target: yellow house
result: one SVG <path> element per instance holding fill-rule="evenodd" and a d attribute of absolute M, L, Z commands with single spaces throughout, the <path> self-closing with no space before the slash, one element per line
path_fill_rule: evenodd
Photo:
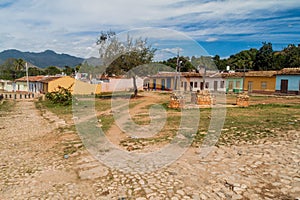
<path fill-rule="evenodd" d="M 276 84 L 276 77 L 277 71 L 251 71 L 245 73 L 244 82 L 244 87 L 243 85 L 244 91 L 248 91 L 250 93 L 256 93 L 271 94 L 275 92 Z"/>
<path fill-rule="evenodd" d="M 75 80 L 75 81 L 72 92 L 74 94 L 85 95 L 96 94 L 100 94 L 102 89 L 102 85 L 100 84 L 92 84 L 78 80 Z"/>
<path fill-rule="evenodd" d="M 44 93 L 53 92 L 58 90 L 59 86 L 62 87 L 67 88 L 71 88 L 72 91 L 73 89 L 73 88 L 75 80 L 74 78 L 67 76 L 47 76 L 40 80 L 43 86 L 42 87 L 42 93 Z"/>
<path fill-rule="evenodd" d="M 148 78 L 144 81 L 144 88 L 148 90 L 173 90 L 174 88 L 175 78 L 176 74 L 173 72 L 161 72 Z"/>
<path fill-rule="evenodd" d="M 99 84 L 92 84 L 78 80 L 75 79 L 69 76 L 51 76 L 47 77 L 44 77 L 40 82 L 43 84 L 42 89 L 43 93 L 54 92 L 52 91 L 57 91 L 59 87 L 68 88 L 72 89 L 71 90 L 72 94 L 78 94 L 82 95 L 91 94 L 100 94 L 101 92 L 101 85 Z"/>

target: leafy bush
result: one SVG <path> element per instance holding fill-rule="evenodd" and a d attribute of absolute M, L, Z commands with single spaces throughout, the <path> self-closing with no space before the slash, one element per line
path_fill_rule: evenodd
<path fill-rule="evenodd" d="M 55 104 L 66 105 L 70 105 L 72 102 L 72 97 L 71 90 L 72 84 L 69 88 L 65 88 L 60 86 L 58 86 L 58 90 L 56 91 L 51 92 L 46 94 L 46 98 L 51 101 L 51 102 Z"/>

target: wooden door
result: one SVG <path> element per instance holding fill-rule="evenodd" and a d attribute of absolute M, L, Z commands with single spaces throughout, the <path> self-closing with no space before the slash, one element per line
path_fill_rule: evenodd
<path fill-rule="evenodd" d="M 214 81 L 214 91 L 217 91 L 218 87 L 218 81 Z"/>
<path fill-rule="evenodd" d="M 281 80 L 281 85 L 280 92 L 283 93 L 287 93 L 288 91 L 288 80 L 284 79 Z"/>
<path fill-rule="evenodd" d="M 253 90 L 253 83 L 254 82 L 250 81 L 248 83 L 248 92 L 250 92 L 250 94 Z"/>
<path fill-rule="evenodd" d="M 161 90 L 165 90 L 165 79 L 162 79 L 161 82 Z"/>

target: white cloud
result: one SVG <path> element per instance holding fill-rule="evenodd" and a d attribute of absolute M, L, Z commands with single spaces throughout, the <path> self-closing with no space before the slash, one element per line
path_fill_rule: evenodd
<path fill-rule="evenodd" d="M 218 40 L 219 39 L 214 37 L 210 37 L 205 40 L 205 41 L 209 42 L 213 42 Z"/>
<path fill-rule="evenodd" d="M 61 53 L 67 53 L 79 56 L 85 56 L 90 53 L 85 51 L 94 44 L 96 39 L 97 33 L 103 30 L 111 29 L 116 31 L 129 30 L 134 28 L 153 27 L 168 28 L 183 32 L 195 39 L 199 39 L 205 41 L 211 41 L 221 40 L 223 34 L 260 34 L 268 31 L 267 26 L 273 26 L 262 21 L 252 22 L 257 18 L 263 19 L 264 18 L 272 17 L 274 12 L 294 8 L 299 8 L 299 4 L 297 0 L 284 1 L 285 0 L 269 0 L 263 1 L 259 0 L 245 1 L 240 0 L 210 1 L 203 3 L 195 1 L 169 0 L 145 0 L 141 1 L 135 0 L 112 0 L 108 1 L 100 0 L 66 0 L 62 1 L 58 0 L 40 0 L 14 1 L 4 0 L 5 5 L 0 3 L 0 18 L 5 20 L 1 21 L 0 39 L 1 49 L 14 48 L 27 51 L 42 51 L 49 48 Z M 146 29 L 138 34 L 158 40 L 165 38 L 181 40 L 185 37 L 188 41 L 189 38 L 175 31 L 165 32 L 167 31 L 158 32 L 153 29 Z M 297 29 L 297 26 L 290 25 L 290 29 Z"/>

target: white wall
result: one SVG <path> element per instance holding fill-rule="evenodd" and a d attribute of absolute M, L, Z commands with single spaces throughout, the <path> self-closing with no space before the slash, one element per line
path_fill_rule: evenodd
<path fill-rule="evenodd" d="M 110 79 L 109 82 L 105 82 L 101 83 L 101 92 L 106 92 L 123 91 L 127 91 L 131 89 L 133 89 L 133 79 Z M 136 81 L 138 89 L 143 89 L 143 79 L 139 78 L 137 78 Z"/>

